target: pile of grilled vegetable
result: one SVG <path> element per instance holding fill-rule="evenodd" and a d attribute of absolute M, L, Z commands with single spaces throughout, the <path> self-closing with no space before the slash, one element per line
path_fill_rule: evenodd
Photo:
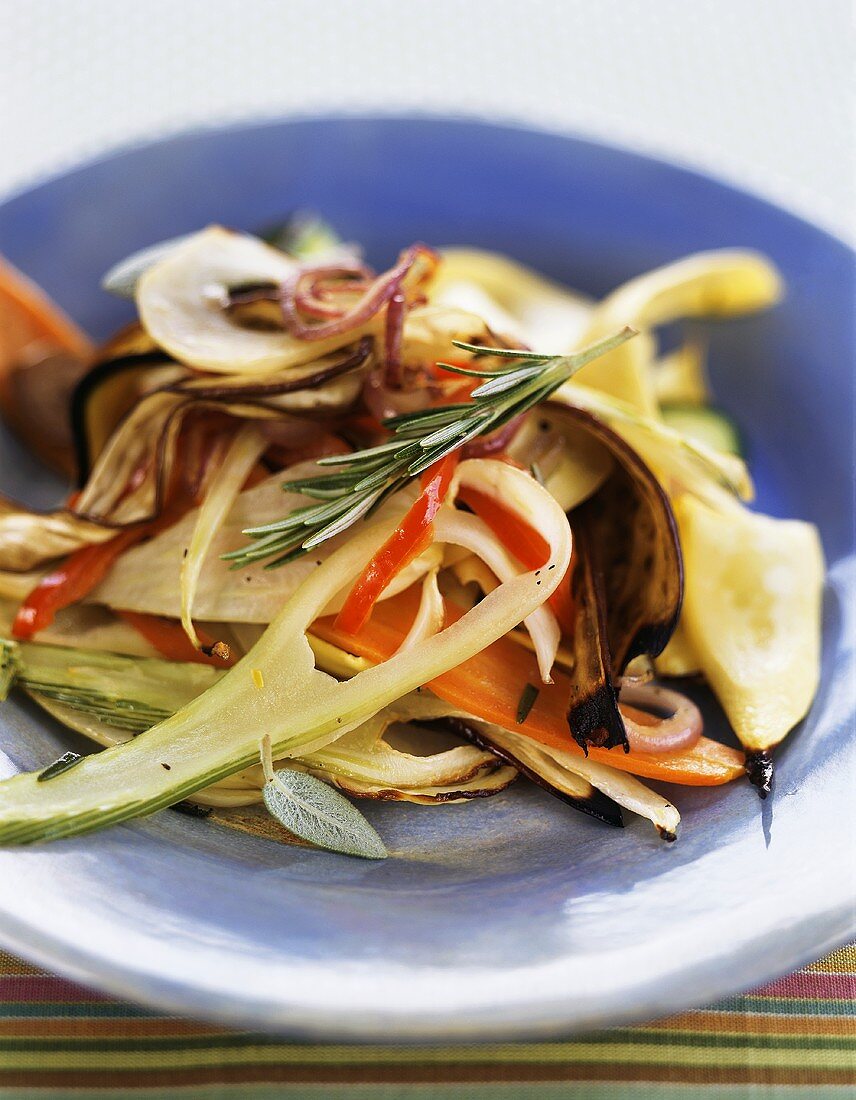
<path fill-rule="evenodd" d="M 816 531 L 806 523 L 769 518 L 751 509 L 752 485 L 735 425 L 711 403 L 697 318 L 732 316 L 773 306 L 782 294 L 778 274 L 762 256 L 740 250 L 703 253 L 639 276 L 597 303 L 492 252 L 411 245 L 380 275 L 317 219 L 294 218 L 267 240 L 214 227 L 145 250 L 120 263 L 104 279 L 107 289 L 135 300 L 138 320 L 98 349 L 18 271 L 0 266 L 0 408 L 6 421 L 45 462 L 77 481 L 62 506 L 46 513 L 0 497 L 0 698 L 15 686 L 104 750 L 82 758 L 73 753 L 0 783 L 0 844 L 75 835 L 175 805 L 270 834 L 246 808 L 264 805 L 282 835 L 351 854 L 379 859 L 387 849 L 350 798 L 440 805 L 495 795 L 522 775 L 582 811 L 621 826 L 622 809 L 648 817 L 666 839 L 677 835 L 679 811 L 641 780 L 716 786 L 748 774 L 764 797 L 772 784 L 771 751 L 805 715 L 817 686 L 823 560 Z M 746 753 L 705 737 L 701 713 L 670 678 L 704 678 L 718 699 Z M 684 321 L 686 337 L 674 352 L 660 352 L 658 329 Z"/>

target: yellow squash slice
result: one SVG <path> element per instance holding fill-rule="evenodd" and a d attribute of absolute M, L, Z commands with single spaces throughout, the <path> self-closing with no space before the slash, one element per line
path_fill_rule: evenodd
<path fill-rule="evenodd" d="M 816 692 L 819 674 L 821 600 L 824 571 L 823 555 L 816 528 L 805 522 L 773 519 L 738 507 L 719 513 L 688 494 L 678 501 L 676 509 L 685 560 L 686 580 L 683 621 L 690 643 L 741 742 L 750 750 L 761 751 L 776 746 L 805 715 Z"/>

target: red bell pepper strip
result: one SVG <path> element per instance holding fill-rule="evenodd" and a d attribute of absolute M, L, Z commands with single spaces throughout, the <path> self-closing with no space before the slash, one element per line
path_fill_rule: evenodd
<path fill-rule="evenodd" d="M 13 637 L 19 640 L 27 640 L 50 625 L 59 611 L 83 599 L 98 586 L 121 555 L 142 540 L 152 537 L 173 524 L 193 506 L 193 501 L 178 499 L 154 520 L 123 529 L 111 539 L 102 543 L 84 547 L 72 553 L 54 571 L 43 578 L 24 600 L 18 610 L 12 628 Z"/>
<path fill-rule="evenodd" d="M 19 606 L 12 628 L 13 637 L 20 640 L 28 640 L 52 623 L 57 612 L 84 598 L 101 582 L 119 556 L 149 533 L 148 524 L 124 530 L 106 542 L 81 548 L 73 553 L 51 573 L 44 577 Z"/>
<path fill-rule="evenodd" d="M 505 508 L 489 495 L 469 486 L 461 486 L 457 499 L 467 505 L 488 526 L 509 552 L 530 570 L 539 568 L 545 564 L 549 556 L 549 546 L 538 531 Z M 574 563 L 573 558 L 565 575 L 557 588 L 547 601 L 555 615 L 564 635 L 573 635 L 575 619 L 574 606 L 570 583 Z"/>
<path fill-rule="evenodd" d="M 115 562 L 126 550 L 172 525 L 196 504 L 206 469 L 222 443 L 224 429 L 233 430 L 232 420 L 225 417 L 210 423 L 190 420 L 183 435 L 183 462 L 177 463 L 167 493 L 168 505 L 157 519 L 125 528 L 108 541 L 84 547 L 72 553 L 52 572 L 43 578 L 24 600 L 18 610 L 12 628 L 13 638 L 26 641 L 50 625 L 59 611 L 85 598 L 105 577 Z M 130 476 L 122 495 L 128 495 L 140 484 L 147 472 L 147 464 L 143 463 Z M 80 495 L 72 493 L 67 506 L 73 509 Z"/>
<path fill-rule="evenodd" d="M 393 578 L 430 544 L 433 533 L 432 521 L 447 494 L 458 459 L 457 452 L 452 452 L 427 469 L 422 476 L 422 491 L 399 525 L 371 559 L 354 585 L 336 619 L 337 628 L 347 633 L 357 633 L 367 621 L 377 600 Z"/>

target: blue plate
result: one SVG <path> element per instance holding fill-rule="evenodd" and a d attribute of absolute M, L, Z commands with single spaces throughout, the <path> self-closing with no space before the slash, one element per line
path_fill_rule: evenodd
<path fill-rule="evenodd" d="M 790 289 L 786 302 L 770 314 L 724 325 L 714 333 L 713 379 L 718 397 L 745 432 L 764 510 L 818 523 L 831 567 L 825 612 L 823 680 L 811 715 L 780 751 L 776 796 L 762 805 L 748 785 L 671 792 L 685 818 L 679 843 L 662 846 L 646 821 L 610 830 L 522 783 L 491 800 L 441 809 L 378 804 L 367 809 L 395 856 L 379 865 L 282 846 L 168 813 L 92 837 L 0 853 L 0 938 L 15 952 L 116 994 L 184 1012 L 316 1038 L 420 1039 L 549 1035 L 654 1016 L 751 986 L 817 956 L 853 934 L 853 636 L 853 524 L 847 487 L 852 470 L 853 256 L 844 245 L 810 225 L 743 193 L 671 165 L 565 137 L 467 121 L 327 118 L 211 130 L 132 149 L 45 183 L 0 206 L 0 250 L 44 287 L 94 336 L 103 338 L 129 317 L 128 308 L 97 289 L 101 274 L 116 260 L 143 245 L 217 221 L 250 229 L 300 205 L 322 210 L 347 238 L 365 242 L 370 260 L 384 266 L 407 242 L 470 243 L 505 252 L 597 296 L 634 274 L 700 249 L 735 245 L 759 248 L 780 265 Z M 17 700 L 0 709 L 0 737 L 7 772 L 54 759 L 68 737 L 33 709 Z M 1 489 L 44 499 L 56 489 L 10 439 L 0 442 Z"/>

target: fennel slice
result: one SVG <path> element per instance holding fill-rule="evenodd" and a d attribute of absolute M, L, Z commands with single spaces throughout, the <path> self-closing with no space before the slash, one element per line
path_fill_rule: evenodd
<path fill-rule="evenodd" d="M 34 773 L 17 775 L 0 784 L 0 843 L 17 844 L 81 834 L 162 809 L 256 762 L 259 742 L 268 733 L 276 757 L 303 756 L 331 743 L 395 700 L 476 654 L 540 607 L 556 585 L 528 571 L 505 582 L 464 617 L 416 647 L 341 683 L 317 669 L 305 632 L 340 590 L 349 585 L 395 526 L 391 521 L 361 529 L 308 577 L 248 655 L 199 696 L 169 718 L 129 742 L 84 759 L 79 765 L 48 783 L 38 784 Z M 538 487 L 553 568 L 546 577 L 561 579 L 569 564 L 572 543 L 564 514 L 550 495 Z M 265 690 L 256 688 L 251 672 L 254 667 L 263 673 Z M 444 539 L 438 517 L 438 539 Z"/>

